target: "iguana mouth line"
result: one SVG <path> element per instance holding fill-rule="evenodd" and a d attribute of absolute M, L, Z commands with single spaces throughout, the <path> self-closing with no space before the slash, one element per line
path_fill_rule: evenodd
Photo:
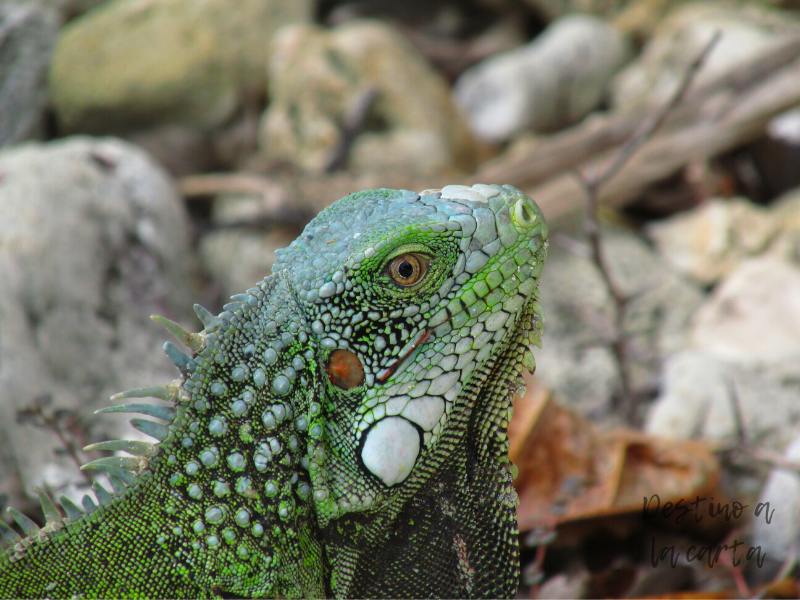
<path fill-rule="evenodd" d="M 390 376 L 394 374 L 419 347 L 423 343 L 431 337 L 431 330 L 424 330 L 418 334 L 415 339 L 406 346 L 407 350 L 403 354 L 393 361 L 385 368 L 380 371 L 377 375 L 377 380 L 382 383 L 386 381 Z"/>

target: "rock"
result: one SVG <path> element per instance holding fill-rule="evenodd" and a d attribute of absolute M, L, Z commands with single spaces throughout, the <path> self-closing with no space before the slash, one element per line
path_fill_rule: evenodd
<path fill-rule="evenodd" d="M 674 269 L 704 285 L 715 284 L 729 276 L 745 260 L 761 256 L 769 256 L 789 262 L 800 263 L 800 189 L 787 192 L 767 207 L 760 206 L 742 198 L 724 199 L 712 198 L 694 209 L 648 225 L 645 232 Z"/>
<path fill-rule="evenodd" d="M 14 144 L 34 136 L 41 124 L 43 112 L 47 98 L 47 73 L 58 32 L 59 20 L 57 11 L 36 2 L 19 2 L 4 0 L 0 2 L 0 147 Z"/>
<path fill-rule="evenodd" d="M 271 103 L 264 115 L 261 128 L 261 148 L 268 159 L 292 162 L 307 171 L 318 173 L 326 168 L 345 135 L 342 124 L 357 102 L 370 90 L 376 90 L 377 97 L 362 132 L 355 139 L 349 153 L 348 164 L 355 171 L 380 171 L 401 169 L 412 173 L 429 174 L 456 167 L 466 170 L 472 169 L 474 145 L 465 122 L 455 108 L 446 82 L 411 44 L 389 25 L 370 21 L 349 21 L 331 30 L 309 25 L 286 28 L 274 40 L 269 69 Z"/>
<path fill-rule="evenodd" d="M 689 276 L 703 284 L 713 284 L 726 277 L 745 259 L 763 253 L 778 232 L 778 226 L 770 211 L 743 198 L 738 198 L 727 200 L 714 198 L 694 210 L 678 214 L 667 219 L 650 223 L 647 232 L 659 251 L 676 270 Z"/>
<path fill-rule="evenodd" d="M 640 57 L 617 75 L 611 85 L 612 108 L 619 111 L 651 111 L 662 106 L 670 99 L 689 66 L 706 46 L 716 31 L 720 31 L 722 36 L 692 81 L 692 88 L 700 86 L 719 75 L 781 40 L 782 36 L 800 32 L 800 21 L 788 11 L 775 10 L 752 4 L 724 2 L 694 2 L 680 5 L 664 19 L 642 51 Z"/>
<path fill-rule="evenodd" d="M 766 256 L 743 261 L 713 292 L 692 318 L 690 348 L 672 355 L 665 361 L 661 377 L 660 393 L 649 412 L 644 429 L 650 434 L 677 439 L 702 438 L 707 440 L 735 442 L 742 431 L 749 443 L 775 451 L 783 451 L 787 444 L 800 435 L 800 318 L 800 268 L 775 256 Z M 737 493 L 756 493 L 760 484 L 757 477 L 749 477 L 731 473 Z"/>
<path fill-rule="evenodd" d="M 539 593 L 539 597 L 554 600 L 561 599 L 584 598 L 590 591 L 590 582 L 591 576 L 587 569 L 576 573 L 572 572 L 568 573 L 559 573 L 551 577 L 542 583 Z"/>
<path fill-rule="evenodd" d="M 214 127 L 226 122 L 238 108 L 246 91 L 264 90 L 269 39 L 277 29 L 286 23 L 309 20 L 312 8 L 311 0 L 239 0 L 233 9 L 228 0 L 111 0 L 66 26 L 59 37 L 51 71 L 51 95 L 60 125 L 65 132 L 119 133 L 171 123 L 201 127 Z"/>
<path fill-rule="evenodd" d="M 610 400 L 620 385 L 619 367 L 611 348 L 614 337 L 615 308 L 599 272 L 589 258 L 588 246 L 582 241 L 563 242 L 565 237 L 555 237 L 552 243 L 540 287 L 546 318 L 543 348 L 536 352 L 537 376 L 573 408 L 594 416 L 604 416 L 610 407 Z M 697 287 L 677 275 L 633 233 L 613 228 L 605 228 L 603 245 L 613 279 L 623 293 L 630 297 L 623 325 L 627 336 L 627 366 L 631 387 L 638 392 L 654 389 L 663 357 L 689 346 L 690 316 L 702 302 L 703 294 Z"/>
<path fill-rule="evenodd" d="M 800 550 L 800 477 L 797 472 L 783 469 L 774 469 L 771 474 L 757 502 L 765 504 L 769 502 L 769 507 L 761 511 L 761 515 L 753 520 L 753 546 L 761 546 L 762 550 L 776 560 L 783 561 L 792 556 L 796 556 Z M 785 451 L 784 458 L 789 462 L 800 464 L 800 437 L 796 437 Z"/>
<path fill-rule="evenodd" d="M 696 312 L 692 334 L 694 345 L 726 361 L 742 364 L 774 363 L 794 357 L 800 357 L 800 268 L 787 262 L 770 257 L 746 260 L 722 283 L 716 288 L 708 301 Z"/>
<path fill-rule="evenodd" d="M 454 93 L 456 100 L 466 111 L 473 130 L 480 138 L 491 141 L 504 141 L 527 129 L 546 131 L 557 129 L 576 122 L 598 107 L 604 98 L 609 80 L 633 55 L 633 49 L 627 38 L 600 19 L 585 15 L 573 15 L 556 20 L 538 37 L 526 46 L 494 56 L 465 71 L 455 84 Z"/>
<path fill-rule="evenodd" d="M 716 402 L 720 405 L 731 401 L 731 389 L 729 383 L 729 371 L 726 365 L 718 359 L 701 351 L 687 350 L 667 357 L 663 364 L 659 397 L 649 412 L 644 429 L 651 434 L 671 439 L 691 439 L 702 431 L 711 404 Z"/>
<path fill-rule="evenodd" d="M 743 430 L 748 442 L 779 452 L 796 436 L 800 434 L 800 406 L 798 402 L 800 374 L 797 356 L 770 364 L 755 365 L 731 363 L 703 349 L 690 349 L 674 354 L 665 361 L 661 379 L 661 391 L 651 408 L 646 420 L 645 429 L 650 434 L 673 439 L 689 439 L 697 437 L 709 440 L 734 442 L 739 438 L 734 405 L 738 406 Z"/>
<path fill-rule="evenodd" d="M 138 148 L 115 139 L 69 138 L 48 144 L 27 144 L 0 152 L 0 301 L 0 455 L 10 458 L 0 462 L 0 486 L 7 488 L 18 470 L 26 493 L 37 484 L 60 494 L 70 484 L 84 481 L 73 463 L 64 456 L 62 444 L 51 430 L 16 424 L 17 411 L 31 406 L 36 397 L 52 396 L 52 409 L 74 411 L 71 432 L 78 444 L 133 436 L 138 433 L 120 419 L 93 416 L 92 411 L 108 404 L 110 394 L 133 388 L 167 383 L 179 374 L 160 350 L 168 334 L 148 319 L 151 314 L 161 314 L 195 328 L 199 324 L 189 315 L 193 293 L 190 275 L 193 259 L 189 243 L 187 215 L 167 174 Z"/>

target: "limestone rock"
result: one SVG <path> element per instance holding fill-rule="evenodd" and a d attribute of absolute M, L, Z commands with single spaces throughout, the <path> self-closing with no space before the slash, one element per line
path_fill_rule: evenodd
<path fill-rule="evenodd" d="M 274 41 L 269 68 L 271 102 L 262 119 L 261 144 L 266 157 L 276 160 L 287 160 L 310 172 L 319 172 L 325 169 L 335 149 L 341 144 L 344 133 L 342 123 L 358 98 L 369 90 L 376 89 L 377 97 L 364 130 L 355 140 L 349 154 L 348 166 L 357 171 L 378 171 L 400 169 L 415 173 L 435 173 L 456 166 L 466 170 L 471 168 L 474 145 L 465 122 L 453 104 L 447 84 L 408 41 L 389 25 L 368 21 L 349 21 L 331 30 L 310 26 L 298 26 L 284 29 Z"/>
<path fill-rule="evenodd" d="M 662 370 L 660 395 L 649 412 L 645 428 L 648 433 L 671 439 L 691 439 L 703 431 L 710 405 L 714 403 L 723 404 L 731 401 L 732 390 L 728 384 L 729 371 L 726 365 L 718 359 L 701 351 L 689 350 L 670 355 L 665 361 Z"/>
<path fill-rule="evenodd" d="M 58 13 L 52 9 L 35 2 L 18 2 L 3 0 L 0 4 L 0 147 L 13 144 L 33 136 L 40 125 L 47 97 L 47 73 L 58 31 Z"/>
<path fill-rule="evenodd" d="M 742 429 L 749 443 L 781 452 L 800 432 L 800 334 L 800 268 L 774 255 L 743 260 L 693 315 L 690 332 L 691 347 L 672 355 L 665 361 L 661 376 L 660 393 L 649 413 L 645 428 L 648 433 L 665 437 L 686 439 L 694 437 L 735 442 L 739 434 L 735 405 L 741 417 Z M 759 483 L 737 476 L 736 485 L 743 490 Z"/>
<path fill-rule="evenodd" d="M 800 357 L 800 267 L 769 256 L 745 261 L 722 283 L 714 291 L 710 299 L 697 312 L 692 334 L 694 345 L 726 361 L 743 364 L 773 363 L 793 357 Z"/>
<path fill-rule="evenodd" d="M 703 284 L 713 284 L 729 275 L 744 259 L 763 253 L 778 231 L 778 224 L 769 211 L 742 198 L 729 199 L 711 199 L 694 210 L 676 215 L 667 219 L 651 223 L 648 228 L 649 237 L 654 241 L 659 251 L 675 269 Z"/>
<path fill-rule="evenodd" d="M 51 95 L 61 127 L 68 132 L 105 133 L 124 133 L 132 129 L 174 123 L 204 127 L 218 126 L 231 117 L 247 90 L 261 90 L 265 87 L 269 40 L 277 29 L 287 23 L 310 19 L 311 0 L 240 0 L 234 4 L 226 0 L 111 0 L 72 22 L 63 29 L 58 41 L 51 70 Z"/>
<path fill-rule="evenodd" d="M 473 130 L 480 138 L 491 141 L 504 141 L 527 129 L 547 132 L 576 122 L 598 107 L 604 98 L 609 80 L 633 55 L 632 46 L 626 37 L 600 19 L 586 15 L 572 15 L 556 20 L 541 35 L 525 46 L 487 59 L 464 72 L 456 83 L 454 94 L 457 101 L 466 111 Z"/>
<path fill-rule="evenodd" d="M 0 455 L 10 458 L 0 463 L 0 487 L 7 487 L 17 469 L 22 476 L 21 484 L 28 493 L 33 485 L 45 486 L 56 492 L 67 491 L 64 486 L 84 481 L 68 458 L 52 451 L 64 449 L 52 431 L 16 424 L 17 411 L 30 406 L 35 397 L 52 396 L 52 408 L 74 410 L 84 443 L 137 434 L 123 419 L 94 417 L 92 410 L 108 405 L 109 395 L 137 387 L 167 383 L 179 374 L 160 349 L 168 335 L 148 317 L 159 313 L 192 327 L 199 325 L 187 312 L 191 312 L 192 287 L 189 273 L 193 262 L 189 243 L 187 215 L 169 177 L 142 150 L 115 139 L 69 138 L 48 144 L 28 144 L 0 152 L 0 328 Z"/>
<path fill-rule="evenodd" d="M 689 64 L 699 55 L 716 31 L 721 31 L 722 36 L 693 80 L 692 87 L 699 86 L 779 41 L 783 35 L 800 33 L 800 21 L 789 12 L 771 9 L 749 3 L 720 2 L 693 2 L 680 5 L 664 19 L 644 48 L 639 58 L 616 76 L 611 86 L 612 107 L 621 111 L 651 111 L 667 102 L 683 77 Z"/>
<path fill-rule="evenodd" d="M 800 413 L 797 356 L 768 364 L 734 364 L 702 349 L 691 349 L 671 355 L 665 362 L 661 378 L 661 390 L 646 419 L 645 430 L 650 434 L 673 439 L 701 438 L 710 440 L 736 442 L 738 434 L 734 403 L 738 406 L 744 432 L 749 442 L 777 451 L 782 451 L 791 440 L 800 434 Z"/>
<path fill-rule="evenodd" d="M 790 470 L 775 469 L 771 474 L 758 499 L 759 503 L 770 503 L 769 510 L 774 510 L 768 524 L 765 512 L 753 521 L 753 546 L 761 546 L 763 551 L 776 560 L 783 561 L 792 556 L 796 556 L 800 548 L 800 475 Z M 784 458 L 788 461 L 800 465 L 800 437 L 796 437 L 785 451 Z"/>
<path fill-rule="evenodd" d="M 589 258 L 588 246 L 580 241 L 556 237 L 552 241 L 540 288 L 546 319 L 543 348 L 536 351 L 537 377 L 556 390 L 560 397 L 585 414 L 603 416 L 613 395 L 619 388 L 619 368 L 611 348 L 614 337 L 615 308 L 599 272 Z M 628 339 L 627 362 L 629 380 L 633 389 L 641 391 L 655 388 L 661 362 L 667 356 L 690 345 L 690 317 L 703 300 L 703 294 L 697 287 L 674 273 L 667 264 L 633 233 L 608 227 L 604 232 L 604 250 L 613 277 L 622 292 L 630 297 L 623 325 Z"/>

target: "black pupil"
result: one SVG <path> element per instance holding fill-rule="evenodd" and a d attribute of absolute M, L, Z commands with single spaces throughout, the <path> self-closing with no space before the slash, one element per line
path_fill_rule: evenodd
<path fill-rule="evenodd" d="M 398 268 L 398 273 L 402 278 L 407 279 L 411 278 L 414 272 L 414 268 L 412 264 L 407 261 L 403 261 Z"/>

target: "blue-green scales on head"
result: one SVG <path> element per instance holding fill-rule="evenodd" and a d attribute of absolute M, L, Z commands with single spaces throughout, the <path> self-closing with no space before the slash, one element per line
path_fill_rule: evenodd
<path fill-rule="evenodd" d="M 190 359 L 168 343 L 166 351 L 183 375 L 169 386 L 132 391 L 119 397 L 155 396 L 174 401 L 174 408 L 134 404 L 127 409 L 166 421 L 133 420 L 134 426 L 162 441 L 155 445 L 113 441 L 97 447 L 130 452 L 134 457 L 111 457 L 89 465 L 107 472 L 117 492 L 113 496 L 98 488 L 101 505 L 86 516 L 67 500 L 63 520 L 47 498 L 48 526 L 22 541 L 6 526 L 0 530 L 14 545 L 0 559 L 0 596 L 100 597 L 325 596 L 349 597 L 510 596 L 516 591 L 519 567 L 515 502 L 506 434 L 513 394 L 521 385 L 520 372 L 535 367 L 528 345 L 539 344 L 542 321 L 535 290 L 546 252 L 547 229 L 537 205 L 513 187 L 474 185 L 421 192 L 371 190 L 347 196 L 320 213 L 279 257 L 271 276 L 238 297 L 217 317 L 196 306 L 206 329 L 195 335 L 161 319 L 194 353 Z"/>

